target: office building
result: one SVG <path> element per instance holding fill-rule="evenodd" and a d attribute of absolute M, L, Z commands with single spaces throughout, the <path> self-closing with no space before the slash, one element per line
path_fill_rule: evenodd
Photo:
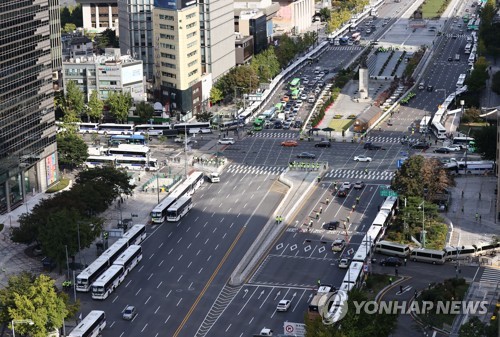
<path fill-rule="evenodd" d="M 235 66 L 235 47 L 234 24 L 233 0 L 199 0 L 200 22 L 201 64 L 203 74 L 211 73 L 213 81 L 217 81 L 222 76 Z"/>
<path fill-rule="evenodd" d="M 154 60 L 152 16 L 154 3 L 154 0 L 118 0 L 119 34 L 120 48 L 122 55 L 130 55 L 135 59 L 139 59 L 143 61 L 144 76 L 148 82 L 153 82 L 154 78 Z"/>
<path fill-rule="evenodd" d="M 153 12 L 153 20 L 155 63 L 155 98 L 164 105 L 166 112 L 179 120 L 186 120 L 200 112 L 202 96 L 201 79 L 202 74 L 201 65 L 199 7 L 195 0 L 156 0 Z"/>
<path fill-rule="evenodd" d="M 57 66 L 59 56 L 52 54 L 51 48 L 57 45 L 57 19 L 49 15 L 57 6 L 56 0 L 36 0 L 29 1 L 5 0 L 0 3 L 0 22 L 2 22 L 2 33 L 0 42 L 0 213 L 8 212 L 23 202 L 28 193 L 44 191 L 59 178 L 58 174 L 54 104 L 52 67 L 54 61 Z"/>
<path fill-rule="evenodd" d="M 118 7 L 117 0 L 77 0 L 77 3 L 81 4 L 82 8 L 83 22 L 83 28 L 87 31 L 95 33 L 101 33 L 108 28 L 114 30 L 118 36 L 119 33 L 118 28 Z"/>
<path fill-rule="evenodd" d="M 274 33 L 274 29 L 273 20 L 277 13 L 280 9 L 280 4 L 277 2 L 272 2 L 272 0 L 255 0 L 251 1 L 243 0 L 234 0 L 235 31 L 238 32 L 239 21 L 240 13 L 255 10 L 264 13 L 266 20 L 266 34 L 268 43 L 272 42 L 272 37 Z"/>
<path fill-rule="evenodd" d="M 60 8 L 59 0 L 49 0 L 49 17 L 50 35 L 51 53 L 53 77 L 53 82 L 54 90 L 59 90 L 60 86 L 61 75 L 62 65 L 62 54 L 61 31 Z"/>
<path fill-rule="evenodd" d="M 245 36 L 253 36 L 253 53 L 257 54 L 266 49 L 268 44 L 266 29 L 266 17 L 263 11 L 257 10 L 251 10 L 249 11 L 241 11 L 239 15 L 235 21 L 235 29 L 240 35 Z"/>
<path fill-rule="evenodd" d="M 312 18 L 315 13 L 315 4 L 314 0 L 299 0 L 295 1 L 291 0 L 287 0 L 283 1 L 279 1 L 280 8 L 273 20 L 275 27 L 275 32 L 280 34 L 285 33 L 300 34 L 305 32 L 312 24 Z"/>

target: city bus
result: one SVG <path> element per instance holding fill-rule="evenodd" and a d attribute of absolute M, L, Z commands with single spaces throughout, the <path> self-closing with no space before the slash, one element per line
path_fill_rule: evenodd
<path fill-rule="evenodd" d="M 436 138 L 441 140 L 446 139 L 446 134 L 447 132 L 445 127 L 439 122 L 435 122 L 433 121 L 431 125 L 431 129 Z"/>
<path fill-rule="evenodd" d="M 458 145 L 462 148 L 467 148 L 467 149 L 471 146 L 475 146 L 475 143 L 474 138 L 470 137 L 454 137 L 453 140 L 453 145 Z"/>
<path fill-rule="evenodd" d="M 232 130 L 236 130 L 242 123 L 241 121 L 237 120 L 233 120 L 229 121 L 225 121 L 219 124 L 219 128 L 221 131 Z"/>
<path fill-rule="evenodd" d="M 120 265 L 112 265 L 92 284 L 92 299 L 98 299 L 103 300 L 107 298 L 123 281 L 125 276 L 124 271 L 124 267 Z"/>
<path fill-rule="evenodd" d="M 129 135 L 133 134 L 134 130 L 134 128 L 133 124 L 126 124 L 108 123 L 98 124 L 98 132 L 99 134 L 110 135 Z"/>
<path fill-rule="evenodd" d="M 264 120 L 260 118 L 256 118 L 253 122 L 253 130 L 256 131 L 262 131 L 263 129 L 264 124 Z"/>
<path fill-rule="evenodd" d="M 76 290 L 80 292 L 89 292 L 91 285 L 100 275 L 106 271 L 109 266 L 109 257 L 102 255 L 95 260 L 76 277 Z"/>
<path fill-rule="evenodd" d="M 167 222 L 176 222 L 180 220 L 192 207 L 193 205 L 191 196 L 187 195 L 184 195 L 179 198 L 172 206 L 167 209 L 166 218 Z"/>
<path fill-rule="evenodd" d="M 420 123 L 419 130 L 420 133 L 424 133 L 424 134 L 429 132 L 429 125 L 432 119 L 432 117 L 430 116 L 424 116 Z"/>
<path fill-rule="evenodd" d="M 104 311 L 93 310 L 69 333 L 68 337 L 95 337 L 100 336 L 102 332 L 106 326 L 106 316 Z"/>
<path fill-rule="evenodd" d="M 409 245 L 405 244 L 396 243 L 388 241 L 383 240 L 378 242 L 377 242 L 375 246 L 375 251 L 378 253 L 391 256 L 403 257 L 404 258 L 409 256 L 410 254 L 410 249 Z"/>
<path fill-rule="evenodd" d="M 163 135 L 163 131 L 166 130 L 171 130 L 172 128 L 170 124 L 142 124 L 140 125 L 136 125 L 134 128 L 134 132 L 135 134 L 152 136 L 158 136 Z"/>
<path fill-rule="evenodd" d="M 470 54 L 471 52 L 472 45 L 471 43 L 467 43 L 464 48 L 464 53 L 466 54 Z"/>
<path fill-rule="evenodd" d="M 122 168 L 129 171 L 138 171 L 142 170 L 149 171 L 157 171 L 159 168 L 158 160 L 155 158 L 150 158 L 117 156 L 115 159 L 117 168 Z"/>
<path fill-rule="evenodd" d="M 299 89 L 294 89 L 291 93 L 291 97 L 294 101 L 295 100 L 299 99 L 300 91 Z"/>
<path fill-rule="evenodd" d="M 471 53 L 468 59 L 468 64 L 469 66 L 473 66 L 475 62 L 475 54 L 473 53 Z"/>
<path fill-rule="evenodd" d="M 284 104 L 282 103 L 277 103 L 275 106 L 277 114 L 278 113 L 279 113 L 283 112 L 284 106 Z"/>
<path fill-rule="evenodd" d="M 98 129 L 99 124 L 97 123 L 85 123 L 81 122 L 83 123 L 77 123 L 78 131 L 80 133 L 85 133 L 83 134 L 92 133 L 98 133 L 99 127 Z"/>
<path fill-rule="evenodd" d="M 410 259 L 413 261 L 418 262 L 425 262 L 435 264 L 444 264 L 445 260 L 446 254 L 444 250 L 434 250 L 422 248 L 417 248 L 413 249 L 410 255 Z"/>
<path fill-rule="evenodd" d="M 123 239 L 127 239 L 129 247 L 131 245 L 140 245 L 146 238 L 146 226 L 141 224 L 137 224 L 135 225 L 134 225 L 125 232 L 122 237 Z"/>
<path fill-rule="evenodd" d="M 470 16 L 469 15 L 467 12 L 462 18 L 464 23 L 468 23 L 469 21 Z"/>
<path fill-rule="evenodd" d="M 127 249 L 129 244 L 129 240 L 125 238 L 120 238 L 104 252 L 101 256 L 104 256 L 108 258 L 109 262 L 108 264 L 110 265 L 119 257 L 121 253 Z"/>
<path fill-rule="evenodd" d="M 458 80 L 456 84 L 456 88 L 459 89 L 463 87 L 464 85 L 464 83 L 466 78 L 466 74 L 460 74 Z"/>
<path fill-rule="evenodd" d="M 116 167 L 116 158 L 113 156 L 88 156 L 84 164 L 84 167 L 88 168 L 88 169 L 107 166 L 112 167 Z"/>
<path fill-rule="evenodd" d="M 110 146 L 117 146 L 121 144 L 128 144 L 145 145 L 146 143 L 146 139 L 143 135 L 138 135 L 134 134 L 130 135 L 112 135 L 109 141 Z"/>
<path fill-rule="evenodd" d="M 142 145 L 125 144 L 121 144 L 116 147 L 110 147 L 108 150 L 108 154 L 117 157 L 133 157 L 148 158 L 150 155 L 150 149 L 148 146 Z"/>
<path fill-rule="evenodd" d="M 301 82 L 300 78 L 294 78 L 289 84 L 289 90 L 292 91 L 298 89 L 301 83 Z"/>
<path fill-rule="evenodd" d="M 130 245 L 127 249 L 114 263 L 114 265 L 121 266 L 124 268 L 124 277 L 126 277 L 129 273 L 142 259 L 142 247 L 139 245 Z"/>
<path fill-rule="evenodd" d="M 194 122 L 192 123 L 182 123 L 174 124 L 172 128 L 180 133 L 184 132 L 187 133 L 199 133 L 199 132 L 203 133 L 208 132 L 211 128 L 210 122 Z M 192 130 L 191 132 L 189 131 Z"/>

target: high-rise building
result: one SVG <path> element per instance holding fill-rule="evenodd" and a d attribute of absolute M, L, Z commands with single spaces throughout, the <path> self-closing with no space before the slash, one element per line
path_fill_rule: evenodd
<path fill-rule="evenodd" d="M 77 0 L 77 3 L 81 4 L 82 8 L 83 24 L 83 28 L 87 31 L 95 33 L 100 33 L 109 28 L 115 31 L 117 35 L 119 34 L 118 29 L 118 9 L 117 0 Z"/>
<path fill-rule="evenodd" d="M 62 53 L 61 30 L 60 9 L 59 0 L 49 0 L 49 12 L 50 34 L 51 54 L 52 62 L 52 66 L 54 86 L 54 90 L 58 90 L 60 86 L 60 82 L 61 76 L 60 77 L 62 66 Z"/>
<path fill-rule="evenodd" d="M 154 60 L 152 15 L 154 3 L 154 0 L 118 0 L 119 34 L 120 48 L 122 55 L 130 54 L 133 58 L 142 60 L 144 67 L 144 75 L 147 81 L 152 82 L 154 78 Z"/>
<path fill-rule="evenodd" d="M 0 4 L 0 21 L 2 25 L 2 33 L 0 37 L 0 212 L 7 212 L 22 202 L 28 192 L 44 190 L 58 179 L 56 144 L 56 134 L 53 99 L 51 42 L 57 39 L 56 32 L 59 28 L 50 26 L 58 20 L 50 17 L 50 11 L 55 8 L 55 0 L 2 0 Z"/>
<path fill-rule="evenodd" d="M 155 64 L 155 96 L 163 105 L 168 113 L 179 119 L 185 120 L 200 112 L 201 100 L 201 73 L 199 8 L 195 0 L 155 0 L 155 6 L 153 12 L 153 21 Z"/>
<path fill-rule="evenodd" d="M 200 20 L 200 32 L 201 52 L 202 74 L 211 73 L 214 81 L 226 73 L 235 66 L 235 50 L 234 11 L 233 0 L 199 0 Z"/>

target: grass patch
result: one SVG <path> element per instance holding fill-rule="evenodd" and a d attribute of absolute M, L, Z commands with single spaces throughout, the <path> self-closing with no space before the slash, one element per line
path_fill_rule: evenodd
<path fill-rule="evenodd" d="M 69 185 L 70 179 L 66 178 L 63 178 L 55 184 L 49 188 L 47 189 L 46 193 L 53 193 L 61 191 Z"/>
<path fill-rule="evenodd" d="M 439 17 L 446 7 L 445 5 L 448 3 L 448 0 L 425 0 L 421 8 L 422 10 L 422 14 L 424 19 L 428 19 L 432 18 Z"/>
<path fill-rule="evenodd" d="M 366 282 L 366 292 L 368 296 L 372 299 L 374 299 L 377 294 L 384 288 L 389 285 L 391 276 L 383 274 L 372 274 L 367 277 Z"/>

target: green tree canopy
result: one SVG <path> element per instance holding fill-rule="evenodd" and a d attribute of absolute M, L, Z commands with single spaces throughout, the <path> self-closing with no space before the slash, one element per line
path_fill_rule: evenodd
<path fill-rule="evenodd" d="M 140 118 L 141 122 L 148 123 L 153 117 L 154 113 L 154 109 L 152 105 L 146 102 L 140 102 L 136 104 L 136 111 Z"/>
<path fill-rule="evenodd" d="M 85 185 L 92 182 L 100 184 L 111 190 L 110 194 L 113 200 L 117 198 L 121 195 L 131 195 L 135 186 L 130 184 L 130 179 L 128 175 L 125 171 L 120 170 L 110 167 L 101 167 L 88 170 L 86 170 L 79 173 L 76 178 L 76 184 L 78 185 L 82 184 Z"/>
<path fill-rule="evenodd" d="M 66 27 L 64 26 L 68 23 L 71 23 L 71 14 L 70 9 L 66 6 L 61 8 L 60 9 L 60 13 L 61 27 Z"/>
<path fill-rule="evenodd" d="M 479 57 L 474 65 L 474 69 L 466 80 L 465 83 L 470 91 L 480 91 L 486 87 L 486 82 L 488 78 L 488 74 L 487 69 L 489 65 L 487 61 L 484 57 Z"/>
<path fill-rule="evenodd" d="M 96 90 L 92 90 L 89 100 L 88 105 L 88 109 L 86 109 L 87 116 L 89 123 L 91 119 L 92 120 L 97 122 L 102 120 L 103 116 L 103 112 L 104 102 L 100 99 L 97 91 Z"/>
<path fill-rule="evenodd" d="M 63 121 L 67 123 L 73 123 L 80 122 L 81 120 L 80 116 L 83 111 L 84 107 L 84 96 L 82 92 L 79 88 L 74 81 L 68 81 L 66 87 L 66 94 L 61 98 L 60 102 L 60 106 L 64 114 Z"/>
<path fill-rule="evenodd" d="M 23 273 L 10 277 L 6 288 L 0 290 L 0 301 L 2 304 L 2 322 L 10 322 L 14 320 L 32 319 L 33 324 L 20 324 L 15 326 L 16 332 L 20 335 L 28 335 L 34 337 L 46 337 L 49 332 L 62 327 L 64 319 L 69 313 L 65 300 L 56 291 L 54 280 L 43 274 L 36 277 L 27 273 Z"/>
<path fill-rule="evenodd" d="M 216 103 L 222 100 L 224 97 L 222 90 L 216 85 L 212 87 L 210 93 L 210 98 L 211 102 Z"/>
<path fill-rule="evenodd" d="M 250 65 L 259 78 L 261 83 L 268 83 L 273 78 L 279 74 L 280 70 L 280 65 L 277 57 L 276 56 L 274 47 L 271 46 L 259 54 L 256 54 L 252 60 Z"/>
<path fill-rule="evenodd" d="M 486 126 L 482 127 L 474 132 L 474 138 L 476 146 L 476 152 L 481 155 L 485 159 L 492 160 L 496 160 L 496 150 L 497 126 Z"/>
<path fill-rule="evenodd" d="M 488 325 L 482 322 L 479 318 L 475 316 L 471 316 L 469 320 L 459 328 L 459 337 L 498 337 L 499 330 L 498 329 L 498 325 L 495 321 L 491 321 L 492 323 Z"/>
<path fill-rule="evenodd" d="M 81 4 L 77 4 L 76 6 L 72 7 L 71 14 L 71 22 L 75 24 L 78 27 L 83 27 L 83 15 L 82 8 Z"/>
<path fill-rule="evenodd" d="M 88 157 L 88 146 L 80 135 L 76 133 L 72 132 L 62 132 L 57 134 L 57 141 L 59 164 L 66 165 L 73 168 L 83 164 Z"/>
<path fill-rule="evenodd" d="M 64 29 L 62 29 L 64 33 L 71 33 L 77 29 L 75 28 L 77 28 L 75 24 L 71 23 L 66 23 L 63 28 Z"/>
<path fill-rule="evenodd" d="M 127 122 L 128 114 L 132 104 L 132 100 L 130 92 L 121 93 L 123 92 L 110 92 L 109 97 L 107 101 L 111 114 L 115 117 L 118 122 Z"/>

